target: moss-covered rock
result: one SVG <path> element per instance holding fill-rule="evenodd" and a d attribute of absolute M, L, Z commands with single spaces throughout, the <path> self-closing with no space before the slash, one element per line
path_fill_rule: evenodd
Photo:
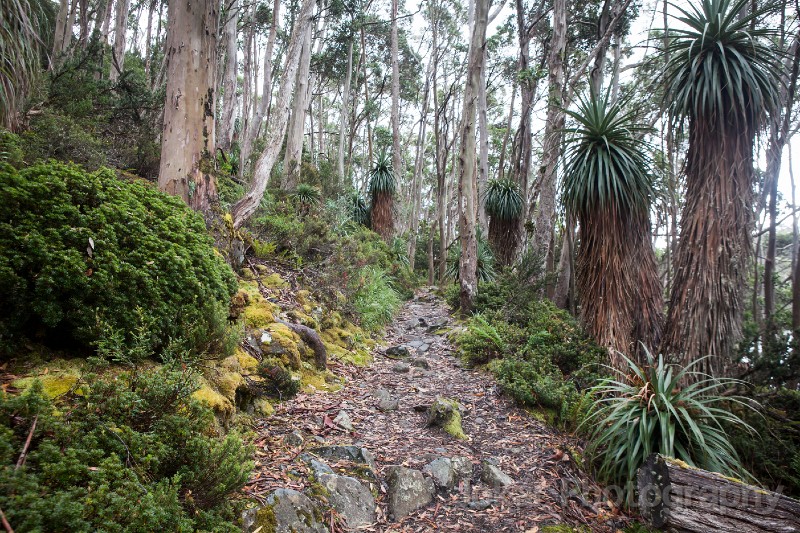
<path fill-rule="evenodd" d="M 300 369 L 302 360 L 300 349 L 301 340 L 299 336 L 284 324 L 276 323 L 272 323 L 265 329 L 269 336 L 262 342 L 261 347 L 265 354 L 268 354 L 279 359 L 286 368 L 296 371 Z"/>
<path fill-rule="evenodd" d="M 37 379 L 41 383 L 43 392 L 48 398 L 53 399 L 67 393 L 75 387 L 82 375 L 83 361 L 79 359 L 65 359 L 57 358 L 26 371 L 27 376 L 14 380 L 10 385 L 25 392 Z"/>
<path fill-rule="evenodd" d="M 457 401 L 450 399 L 438 397 L 428 409 L 428 418 L 427 422 L 429 426 L 435 426 L 440 427 L 446 432 L 455 438 L 463 440 L 468 439 L 462 428 L 462 417 L 459 405 Z"/>

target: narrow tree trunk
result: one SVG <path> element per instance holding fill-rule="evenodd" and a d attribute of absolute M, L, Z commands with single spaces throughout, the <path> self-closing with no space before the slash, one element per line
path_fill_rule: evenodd
<path fill-rule="evenodd" d="M 298 71 L 287 138 L 284 163 L 284 176 L 283 189 L 292 190 L 296 188 L 300 181 L 300 176 L 304 139 L 304 132 L 310 85 L 309 75 L 313 32 L 310 26 L 305 35 Z"/>
<path fill-rule="evenodd" d="M 109 77 L 110 81 L 116 82 L 124 69 L 124 60 L 126 44 L 126 34 L 127 24 L 130 7 L 130 0 L 117 0 L 117 8 L 115 17 L 114 40 L 112 51 L 111 67 Z"/>
<path fill-rule="evenodd" d="M 253 179 L 250 188 L 244 197 L 235 204 L 231 210 L 235 227 L 240 227 L 255 211 L 260 203 L 266 189 L 270 173 L 279 155 L 285 134 L 291 104 L 290 99 L 296 79 L 302 47 L 306 32 L 310 31 L 312 20 L 312 15 L 316 0 L 304 0 L 292 31 L 287 49 L 285 65 L 281 76 L 280 87 L 276 98 L 275 107 L 268 124 L 267 139 L 267 145 L 264 151 L 256 162 Z"/>
<path fill-rule="evenodd" d="M 166 49 L 168 60 L 168 69 L 160 170 L 158 183 L 161 190 L 180 197 L 196 210 L 203 212 L 208 219 L 212 206 L 217 202 L 217 192 L 215 180 L 203 162 L 213 157 L 215 145 L 214 117 L 215 101 L 215 72 L 217 55 L 216 42 L 218 17 L 216 0 L 174 0 L 169 3 Z"/>
<path fill-rule="evenodd" d="M 393 140 L 392 145 L 392 166 L 396 181 L 400 183 L 405 173 L 402 167 L 402 157 L 400 141 L 401 136 L 400 127 L 399 92 L 400 82 L 398 40 L 398 0 L 392 0 L 391 7 L 391 65 L 392 69 L 391 88 L 392 99 L 391 110 L 391 124 Z"/>
<path fill-rule="evenodd" d="M 573 260 L 572 256 L 574 237 L 574 223 L 571 219 L 567 219 L 563 234 L 562 245 L 559 261 L 558 269 L 558 280 L 555 289 L 553 301 L 555 305 L 562 309 L 567 309 L 569 303 L 570 289 L 572 285 L 572 279 L 573 274 L 572 269 Z"/>
<path fill-rule="evenodd" d="M 561 133 L 564 126 L 565 116 L 563 109 L 564 58 L 566 51 L 566 0 L 554 0 L 553 9 L 553 36 L 551 40 L 548 64 L 548 104 L 542 148 L 542 159 L 538 173 L 538 204 L 531 203 L 530 211 L 534 216 L 534 231 L 532 241 L 533 250 L 544 260 L 549 256 L 551 235 L 555 217 L 556 171 L 560 153 Z"/>
<path fill-rule="evenodd" d="M 240 172 L 244 173 L 246 164 L 249 160 L 252 153 L 252 147 L 271 105 L 273 70 L 272 57 L 277 34 L 280 0 L 275 0 L 273 7 L 273 16 L 264 56 L 264 76 L 262 88 L 262 97 L 259 103 L 254 117 L 248 128 L 244 131 L 241 146 L 241 161 Z"/>
<path fill-rule="evenodd" d="M 411 195 L 412 197 L 412 207 L 409 242 L 409 259 L 413 268 L 414 258 L 416 254 L 417 238 L 417 234 L 419 227 L 419 217 L 421 198 L 422 171 L 424 162 L 425 142 L 428 109 L 431 69 L 429 66 L 429 71 L 427 75 L 423 91 L 423 98 L 419 132 L 417 140 L 415 161 Z"/>
<path fill-rule="evenodd" d="M 489 143 L 487 109 L 486 69 L 481 69 L 481 77 L 478 89 L 478 120 L 479 142 L 477 189 L 477 200 L 478 219 L 480 226 L 483 230 L 483 234 L 487 236 L 488 230 L 488 219 L 483 200 L 487 184 L 489 171 Z M 486 56 L 482 59 L 484 66 L 486 63 Z"/>
<path fill-rule="evenodd" d="M 337 160 L 339 179 L 343 183 L 345 180 L 345 137 L 348 125 L 349 101 L 353 68 L 353 37 L 351 36 L 348 43 L 347 69 L 342 94 L 342 102 L 340 116 L 339 141 L 338 147 Z"/>
<path fill-rule="evenodd" d="M 477 254 L 475 194 L 477 189 L 475 135 L 477 102 L 485 55 L 485 38 L 488 15 L 489 0 L 475 0 L 474 21 L 468 58 L 468 66 L 462 116 L 463 124 L 459 160 L 460 173 L 458 190 L 459 212 L 459 223 L 461 250 L 459 265 L 460 299 L 460 308 L 463 313 L 470 313 L 478 289 L 477 282 Z"/>
<path fill-rule="evenodd" d="M 61 55 L 64 52 L 67 29 L 67 21 L 69 17 L 69 0 L 60 0 L 59 5 L 59 10 L 56 19 L 56 23 L 53 43 L 52 60 L 52 65 L 57 67 Z"/>
<path fill-rule="evenodd" d="M 148 16 L 146 32 L 145 53 L 145 66 L 144 64 L 145 76 L 149 85 L 152 84 L 152 26 L 156 5 L 156 0 L 150 0 L 148 11 Z"/>
<path fill-rule="evenodd" d="M 224 14 L 225 20 L 224 30 L 225 44 L 225 67 L 223 83 L 223 99 L 222 119 L 220 123 L 220 131 L 218 137 L 218 147 L 227 153 L 231 148 L 233 138 L 237 95 L 237 74 L 238 70 L 237 51 L 237 33 L 239 8 L 236 0 L 231 0 L 228 8 Z"/>
<path fill-rule="evenodd" d="M 504 179 L 505 175 L 505 160 L 513 119 L 515 106 L 514 108 L 517 91 L 517 85 L 513 84 L 512 93 L 507 122 L 499 157 L 498 169 L 499 179 Z M 523 191 L 523 198 L 524 198 L 527 191 Z"/>

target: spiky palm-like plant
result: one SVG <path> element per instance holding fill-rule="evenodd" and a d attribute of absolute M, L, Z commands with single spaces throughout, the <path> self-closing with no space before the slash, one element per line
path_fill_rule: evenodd
<path fill-rule="evenodd" d="M 523 200 L 517 183 L 508 179 L 493 179 L 487 183 L 484 201 L 486 212 L 491 218 L 489 225 L 489 243 L 492 249 L 497 263 L 502 266 L 510 265 L 515 257 L 519 239 L 519 219 L 522 214 Z"/>
<path fill-rule="evenodd" d="M 297 204 L 300 214 L 304 217 L 312 207 L 320 204 L 321 198 L 321 193 L 319 189 L 313 186 L 307 184 L 301 183 L 291 195 L 293 201 Z"/>
<path fill-rule="evenodd" d="M 377 157 L 376 162 L 371 171 L 369 188 L 372 202 L 371 207 L 371 227 L 377 233 L 388 243 L 392 237 L 393 229 L 393 218 L 394 196 L 396 185 L 393 167 L 391 158 L 386 151 L 381 151 Z"/>
<path fill-rule="evenodd" d="M 662 351 L 683 359 L 685 364 L 709 354 L 698 370 L 717 376 L 723 374 L 737 342 L 741 339 L 743 311 L 741 292 L 746 284 L 746 265 L 750 250 L 750 229 L 753 216 L 751 193 L 754 181 L 753 150 L 755 135 L 764 123 L 767 114 L 777 108 L 779 62 L 767 39 L 775 32 L 750 26 L 765 13 L 761 9 L 746 15 L 749 0 L 705 0 L 699 4 L 679 10 L 682 29 L 670 29 L 669 62 L 666 67 L 664 103 L 670 114 L 681 123 L 688 122 L 689 146 L 685 167 L 686 191 L 675 261 L 676 269 Z"/>
<path fill-rule="evenodd" d="M 348 196 L 350 211 L 350 217 L 355 223 L 366 226 L 369 222 L 369 209 L 362 195 L 357 191 L 351 191 Z"/>
<path fill-rule="evenodd" d="M 567 147 L 563 199 L 568 215 L 578 218 L 581 239 L 577 250 L 576 283 L 581 302 L 580 317 L 588 330 L 600 344 L 609 348 L 614 366 L 620 368 L 625 362 L 614 355 L 621 352 L 635 357 L 639 340 L 648 347 L 657 343 L 660 332 L 662 289 L 650 237 L 649 209 L 653 192 L 646 144 L 636 137 L 647 132 L 647 127 L 638 124 L 634 113 L 625 109 L 623 102 L 611 103 L 607 94 L 580 98 L 577 111 L 566 111 L 576 124 L 565 131 Z"/>
<path fill-rule="evenodd" d="M 10 128 L 15 126 L 16 116 L 41 69 L 40 61 L 43 45 L 40 35 L 44 35 L 47 10 L 53 10 L 48 4 L 39 0 L 3 0 L 0 4 L 0 126 Z"/>
<path fill-rule="evenodd" d="M 494 268 L 495 258 L 487 241 L 483 236 L 479 228 L 476 232 L 477 246 L 477 277 L 480 282 L 488 282 L 494 280 L 497 275 Z M 455 281 L 459 281 L 461 251 L 460 240 L 456 239 L 449 249 L 447 255 L 447 265 L 445 275 L 449 278 Z"/>

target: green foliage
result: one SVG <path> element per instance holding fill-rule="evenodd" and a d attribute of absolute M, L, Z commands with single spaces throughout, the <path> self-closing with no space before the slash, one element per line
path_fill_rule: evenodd
<path fill-rule="evenodd" d="M 508 179 L 492 179 L 487 182 L 484 203 L 486 211 L 489 216 L 503 220 L 512 220 L 520 217 L 522 213 L 523 201 L 518 184 L 512 180 Z"/>
<path fill-rule="evenodd" d="M 540 368 L 533 363 L 519 359 L 508 358 L 495 361 L 490 367 L 503 391 L 522 405 L 534 408 L 543 408 L 552 411 L 559 420 L 566 421 L 569 417 L 569 410 L 577 394 L 574 384 L 565 380 L 560 372 Z"/>
<path fill-rule="evenodd" d="M 101 141 L 97 138 L 75 119 L 69 116 L 48 112 L 31 120 L 29 129 L 21 135 L 25 153 L 25 160 L 29 162 L 45 161 L 51 159 L 74 162 L 84 166 L 93 171 L 108 163 L 106 149 Z"/>
<path fill-rule="evenodd" d="M 373 195 L 377 193 L 383 193 L 394 194 L 396 187 L 396 182 L 392 165 L 392 160 L 387 151 L 383 150 L 378 153 L 374 166 L 370 172 L 369 192 Z"/>
<path fill-rule="evenodd" d="M 361 194 L 357 191 L 351 191 L 348 196 L 350 217 L 355 223 L 367 226 L 369 223 L 369 209 L 365 200 Z"/>
<path fill-rule="evenodd" d="M 180 199 L 161 193 L 144 182 L 119 180 L 108 170 L 89 173 L 74 165 L 51 163 L 32 166 L 19 171 L 7 165 L 0 167 L 0 298 L 5 304 L 0 312 L 0 343 L 8 349 L 25 337 L 44 334 L 48 340 L 89 348 L 105 334 L 119 332 L 129 341 L 135 331 L 145 328 L 149 349 L 159 353 L 171 344 L 196 352 L 219 349 L 228 334 L 227 320 L 229 299 L 235 288 L 234 275 L 213 247 L 202 217 L 187 207 Z"/>
<path fill-rule="evenodd" d="M 577 111 L 566 110 L 567 114 L 576 121 L 577 126 L 566 129 L 566 162 L 563 201 L 569 213 L 583 217 L 597 210 L 612 209 L 621 217 L 632 211 L 648 210 L 654 192 L 650 169 L 650 159 L 646 152 L 648 145 L 639 138 L 649 132 L 650 128 L 637 122 L 636 112 L 625 109 L 624 102 L 610 102 L 608 92 L 605 96 L 592 94 L 587 98 L 579 97 Z"/>
<path fill-rule="evenodd" d="M 738 124 L 758 122 L 766 113 L 778 108 L 778 82 L 782 68 L 778 55 L 769 42 L 778 33 L 773 29 L 751 27 L 762 17 L 772 9 L 772 5 L 766 4 L 759 9 L 750 10 L 748 0 L 705 0 L 699 4 L 687 6 L 687 10 L 674 6 L 682 15 L 675 18 L 680 22 L 681 29 L 670 29 L 670 43 L 667 49 L 670 59 L 665 71 L 666 87 L 664 95 L 666 106 L 673 116 L 693 118 L 723 116 L 732 109 L 737 111 L 728 118 L 745 121 Z"/>
<path fill-rule="evenodd" d="M 477 235 L 477 276 L 479 282 L 488 282 L 494 279 L 496 273 L 494 269 L 494 256 L 488 243 L 479 230 Z M 461 252 L 460 240 L 456 240 L 449 248 L 447 258 L 446 276 L 450 279 L 455 280 L 459 280 L 459 275 Z"/>
<path fill-rule="evenodd" d="M 394 237 L 391 244 L 391 254 L 394 261 L 404 267 L 409 268 L 410 266 L 410 261 L 408 255 L 408 244 L 402 237 Z"/>
<path fill-rule="evenodd" d="M 18 168 L 23 164 L 23 152 L 21 146 L 21 139 L 16 135 L 6 130 L 0 129 L 0 164 L 6 163 Z"/>
<path fill-rule="evenodd" d="M 191 530 L 238 531 L 230 496 L 244 485 L 252 468 L 251 451 L 236 434 L 224 438 L 213 436 L 213 414 L 190 396 L 197 386 L 193 372 L 177 360 L 160 368 L 138 368 L 130 372 L 111 372 L 105 377 L 89 373 L 79 384 L 79 394 L 69 394 L 56 406 L 45 398 L 38 381 L 18 398 L 0 394 L 0 506 L 16 529 L 23 531 L 187 531 Z M 24 466 L 15 471 L 15 462 L 34 421 L 36 426 Z"/>
<path fill-rule="evenodd" d="M 299 207 L 304 212 L 310 208 L 319 205 L 321 198 L 320 190 L 310 185 L 303 183 L 301 183 L 291 195 L 292 199 Z"/>
<path fill-rule="evenodd" d="M 656 359 L 646 348 L 647 366 L 641 367 L 620 353 L 628 364 L 627 374 L 616 370 L 618 376 L 605 379 L 591 389 L 596 403 L 582 424 L 587 433 L 589 444 L 586 451 L 599 465 L 599 476 L 620 483 L 635 479 L 636 471 L 650 454 L 657 453 L 682 460 L 690 465 L 725 474 L 752 477 L 742 468 L 735 450 L 729 440 L 724 424 L 734 427 L 736 431 L 753 429 L 730 410 L 731 405 L 747 406 L 746 399 L 736 396 L 721 397 L 720 393 L 725 389 L 739 384 L 737 380 L 713 378 L 692 369 L 702 361 L 697 360 L 685 368 L 665 363 L 662 355 Z"/>
<path fill-rule="evenodd" d="M 361 326 L 368 331 L 375 331 L 382 327 L 390 322 L 401 303 L 400 297 L 385 272 L 378 268 L 368 266 L 359 271 L 357 282 L 357 288 L 354 294 L 354 306 L 361 318 Z"/>

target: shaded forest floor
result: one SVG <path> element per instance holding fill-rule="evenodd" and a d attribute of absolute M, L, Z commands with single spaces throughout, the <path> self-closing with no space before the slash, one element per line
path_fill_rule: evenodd
<path fill-rule="evenodd" d="M 577 440 L 544 424 L 501 394 L 493 378 L 486 372 L 463 368 L 447 337 L 453 322 L 444 303 L 425 288 L 405 304 L 386 333 L 385 345 L 375 350 L 373 363 L 365 368 L 339 367 L 334 372 L 347 377 L 344 387 L 336 392 L 304 393 L 280 405 L 273 416 L 257 422 L 257 467 L 245 492 L 259 500 L 277 487 L 309 491 L 308 466 L 300 457 L 305 447 L 356 444 L 373 453 L 378 471 L 378 521 L 365 531 L 398 532 L 437 531 L 547 531 L 547 526 L 562 524 L 576 528 L 587 527 L 593 531 L 617 531 L 629 521 L 609 502 L 596 502 L 599 488 L 578 466 L 581 457 Z M 420 470 L 434 458 L 464 456 L 471 458 L 474 467 L 472 483 L 462 483 L 451 493 L 438 493 L 431 504 L 395 522 L 387 509 L 384 469 L 395 464 Z M 438 396 L 454 399 L 464 407 L 463 427 L 468 439 L 460 441 L 437 427 L 427 427 L 425 410 Z M 504 488 L 491 488 L 480 480 L 483 461 L 495 464 L 515 481 Z M 410 351 L 404 362 L 386 355 L 386 348 L 405 345 Z M 333 420 L 344 410 L 353 424 L 349 431 Z M 335 519 L 332 531 L 339 529 Z"/>

